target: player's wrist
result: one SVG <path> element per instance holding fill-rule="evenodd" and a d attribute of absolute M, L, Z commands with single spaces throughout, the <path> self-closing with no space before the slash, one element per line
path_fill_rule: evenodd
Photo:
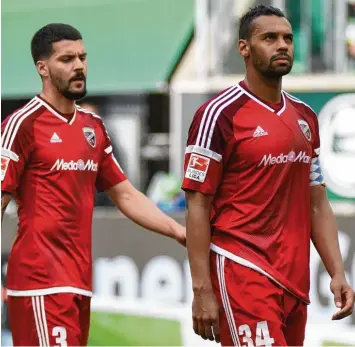
<path fill-rule="evenodd" d="M 171 233 L 171 237 L 175 239 L 178 242 L 185 245 L 186 243 L 186 228 L 174 221 L 172 222 L 171 228 L 172 232 Z"/>
<path fill-rule="evenodd" d="M 200 294 L 213 292 L 213 287 L 211 281 L 209 277 L 204 278 L 206 279 L 199 279 L 198 281 L 194 281 L 193 286 L 193 292 L 196 294 Z"/>
<path fill-rule="evenodd" d="M 331 275 L 332 280 L 337 279 L 346 280 L 345 271 L 343 270 L 339 270 L 335 272 L 333 273 L 335 274 Z"/>

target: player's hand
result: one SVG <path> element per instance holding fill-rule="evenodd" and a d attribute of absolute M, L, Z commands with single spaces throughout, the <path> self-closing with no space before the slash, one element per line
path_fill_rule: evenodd
<path fill-rule="evenodd" d="M 339 320 L 344 318 L 352 314 L 354 307 L 354 303 L 355 295 L 353 290 L 348 283 L 344 276 L 334 276 L 331 282 L 330 287 L 331 290 L 334 295 L 334 299 L 335 305 L 340 310 L 332 316 L 332 320 Z"/>
<path fill-rule="evenodd" d="M 182 246 L 186 247 L 186 228 L 180 225 L 179 226 L 175 233 L 175 237 L 176 241 L 180 243 Z"/>
<path fill-rule="evenodd" d="M 201 336 L 203 339 L 212 341 L 215 340 L 218 344 L 220 341 L 220 332 L 219 319 L 220 307 L 216 297 L 212 290 L 205 291 L 195 292 L 192 307 L 193 324 L 193 328 L 196 334 Z"/>
<path fill-rule="evenodd" d="M 1 287 L 1 301 L 6 302 L 7 302 L 7 293 L 5 288 L 3 287 Z"/>

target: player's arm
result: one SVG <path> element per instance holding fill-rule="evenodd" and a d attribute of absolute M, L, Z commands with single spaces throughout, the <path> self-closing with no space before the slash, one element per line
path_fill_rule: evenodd
<path fill-rule="evenodd" d="M 340 310 L 334 314 L 332 319 L 337 320 L 342 319 L 352 314 L 354 303 L 354 291 L 352 290 L 345 277 L 344 266 L 340 251 L 338 236 L 338 231 L 334 214 L 330 205 L 324 185 L 318 185 L 311 188 L 312 220 L 312 240 L 329 274 L 332 279 L 331 284 L 331 289 L 334 295 L 335 304 Z"/>
<path fill-rule="evenodd" d="M 344 267 L 339 246 L 337 226 L 335 217 L 326 194 L 326 188 L 322 185 L 311 187 L 312 224 L 312 240 L 317 250 L 321 257 L 328 272 L 331 277 L 338 276 L 344 277 Z"/>
<path fill-rule="evenodd" d="M 13 116 L 13 118 L 9 117 L 1 124 L 1 135 L 2 139 L 1 156 L 1 218 L 3 218 L 6 208 L 11 200 L 14 193 L 20 184 L 22 174 L 33 150 L 34 145 L 32 121 L 31 116 L 20 118 Z"/>
<path fill-rule="evenodd" d="M 163 212 L 147 197 L 133 186 L 128 180 L 125 180 L 117 184 L 107 190 L 108 194 L 119 210 L 127 217 L 136 223 L 145 228 L 176 240 L 181 244 L 185 246 L 186 238 L 185 228 Z"/>
<path fill-rule="evenodd" d="M 10 201 L 11 201 L 12 195 L 6 192 L 2 191 L 1 194 L 1 222 L 3 219 L 3 217 L 6 209 Z"/>
<path fill-rule="evenodd" d="M 340 250 L 336 220 L 328 199 L 324 185 L 311 186 L 312 225 L 312 241 L 320 256 L 328 272 L 332 279 L 331 284 L 331 289 L 334 295 L 335 304 L 340 310 L 333 315 L 332 319 L 337 320 L 342 319 L 352 314 L 354 302 L 354 292 L 348 283 L 345 277 L 344 266 Z"/>
<path fill-rule="evenodd" d="M 354 292 L 350 287 L 345 277 L 344 266 L 340 250 L 336 220 L 328 199 L 325 186 L 324 178 L 321 170 L 319 158 L 320 152 L 320 141 L 318 120 L 316 114 L 310 114 L 314 121 L 312 143 L 313 150 L 312 163 L 310 168 L 311 202 L 311 214 L 312 232 L 311 236 L 313 243 L 319 254 L 331 278 L 331 290 L 334 295 L 334 302 L 339 311 L 334 314 L 332 320 L 338 320 L 350 315 L 352 311 L 354 302 Z"/>
<path fill-rule="evenodd" d="M 96 186 L 99 191 L 105 191 L 110 197 L 115 204 L 122 213 L 135 222 L 145 228 L 159 233 L 166 236 L 173 238 L 185 246 L 186 240 L 186 235 L 185 228 L 164 213 L 149 199 L 132 185 L 127 179 L 121 167 L 115 158 L 112 149 L 112 144 L 107 132 L 101 120 L 99 123 L 103 132 L 104 138 L 102 152 L 102 159 L 100 163 L 96 182 Z"/>
<path fill-rule="evenodd" d="M 210 252 L 211 233 L 210 226 L 210 217 L 211 205 L 213 197 L 196 191 L 191 191 L 187 190 L 186 194 L 187 214 L 186 218 L 187 238 L 187 247 L 193 283 L 192 284 L 194 293 L 207 292 L 212 292 L 212 285 L 210 275 L 210 260 L 209 256 Z"/>
<path fill-rule="evenodd" d="M 185 175 L 182 185 L 186 195 L 187 211 L 186 222 L 188 255 L 191 272 L 194 297 L 192 309 L 194 332 L 205 339 L 220 341 L 219 312 L 220 308 L 216 297 L 213 291 L 210 274 L 210 249 L 211 235 L 210 216 L 213 200 L 222 178 L 224 161 L 229 161 L 226 156 L 228 141 L 233 134 L 232 118 L 222 112 L 211 128 L 206 125 L 214 115 L 202 106 L 196 113 L 189 130 L 185 155 L 184 171 Z"/>
<path fill-rule="evenodd" d="M 220 341 L 219 314 L 219 305 L 214 294 L 210 274 L 210 247 L 211 237 L 210 218 L 211 204 L 213 199 L 213 195 L 208 195 L 195 191 L 186 190 L 186 202 L 187 206 L 186 227 L 187 248 L 191 274 L 194 297 L 193 306 L 193 328 L 195 333 L 206 339 Z"/>

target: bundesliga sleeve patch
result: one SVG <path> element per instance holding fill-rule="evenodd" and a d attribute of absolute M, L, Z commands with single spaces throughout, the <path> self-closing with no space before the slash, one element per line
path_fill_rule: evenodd
<path fill-rule="evenodd" d="M 10 160 L 10 158 L 3 156 L 1 156 L 1 181 L 3 181 L 5 177 L 6 173 Z"/>
<path fill-rule="evenodd" d="M 206 177 L 210 161 L 210 159 L 200 155 L 193 153 L 192 153 L 189 161 L 185 176 L 186 178 L 200 182 L 204 182 Z"/>

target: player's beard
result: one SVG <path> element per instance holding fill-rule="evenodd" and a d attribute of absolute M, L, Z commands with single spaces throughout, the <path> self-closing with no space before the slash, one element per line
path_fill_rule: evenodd
<path fill-rule="evenodd" d="M 86 83 L 86 76 L 82 73 L 77 73 L 75 77 L 74 77 L 68 81 L 64 80 L 57 76 L 50 74 L 51 80 L 52 83 L 63 96 L 70 100 L 77 100 L 81 99 L 87 94 Z M 73 81 L 78 80 L 79 77 L 82 81 L 83 83 L 83 87 L 81 90 L 75 91 L 71 89 L 71 85 Z"/>
<path fill-rule="evenodd" d="M 268 62 L 262 56 L 257 53 L 256 49 L 251 46 L 251 55 L 253 64 L 257 71 L 263 76 L 269 79 L 278 79 L 287 74 L 292 70 L 293 62 L 293 58 L 288 56 L 290 60 L 289 64 L 282 66 L 278 66 L 272 65 L 275 59 L 280 57 L 281 53 L 275 56 L 272 56 Z"/>

